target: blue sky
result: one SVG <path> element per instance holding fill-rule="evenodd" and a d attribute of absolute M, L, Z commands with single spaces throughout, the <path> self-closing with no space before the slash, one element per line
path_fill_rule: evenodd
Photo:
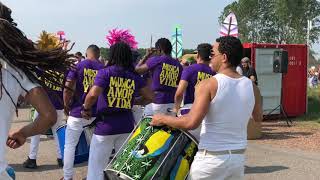
<path fill-rule="evenodd" d="M 140 47 L 149 47 L 151 34 L 154 40 L 161 37 L 170 37 L 174 28 L 177 24 L 181 25 L 183 32 L 183 44 L 185 48 L 195 48 L 197 44 L 205 42 L 212 42 L 218 37 L 219 27 L 218 19 L 224 7 L 233 1 L 233 0 L 155 0 L 2 0 L 3 3 L 10 7 L 13 11 L 13 16 L 21 30 L 23 30 L 30 39 L 36 40 L 41 31 L 56 32 L 60 30 L 65 31 L 67 38 L 76 43 L 73 51 L 84 51 L 89 44 L 96 44 L 102 47 L 108 46 L 105 38 L 107 31 L 113 28 L 128 28 L 135 35 Z M 319 45 L 315 50 L 320 51 Z"/>

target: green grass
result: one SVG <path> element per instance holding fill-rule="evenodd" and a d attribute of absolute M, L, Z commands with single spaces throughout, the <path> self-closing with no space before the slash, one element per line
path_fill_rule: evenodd
<path fill-rule="evenodd" d="M 308 99 L 308 111 L 306 115 L 295 118 L 296 121 L 300 121 L 307 122 L 312 123 L 310 122 L 316 123 L 315 125 L 320 127 L 320 92 L 320 88 L 313 88 L 315 89 L 308 88 L 308 93 L 307 91 Z"/>

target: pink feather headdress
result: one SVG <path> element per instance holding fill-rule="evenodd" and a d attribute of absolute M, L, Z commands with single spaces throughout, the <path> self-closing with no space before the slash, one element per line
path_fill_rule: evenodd
<path fill-rule="evenodd" d="M 131 34 L 129 30 L 123 30 L 115 28 L 109 31 L 109 35 L 106 36 L 106 38 L 108 42 L 109 46 L 111 46 L 116 43 L 119 42 L 123 42 L 128 44 L 131 48 L 132 49 L 137 49 L 137 44 L 138 44 L 135 39 L 135 37 Z"/>

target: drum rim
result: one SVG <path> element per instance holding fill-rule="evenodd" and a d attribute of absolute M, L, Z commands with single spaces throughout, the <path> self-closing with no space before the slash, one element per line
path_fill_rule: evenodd
<path fill-rule="evenodd" d="M 105 172 L 111 171 L 109 172 L 114 172 L 121 175 L 122 176 L 118 176 L 122 178 L 127 178 L 124 180 L 135 180 L 133 178 L 123 173 L 123 172 L 112 169 L 106 169 Z"/>
<path fill-rule="evenodd" d="M 58 126 L 59 127 L 55 130 L 57 131 L 62 128 L 67 126 L 67 124 L 65 124 Z"/>
<path fill-rule="evenodd" d="M 187 136 L 198 146 L 199 144 L 198 140 L 190 133 L 184 130 L 178 129 L 179 130 Z"/>

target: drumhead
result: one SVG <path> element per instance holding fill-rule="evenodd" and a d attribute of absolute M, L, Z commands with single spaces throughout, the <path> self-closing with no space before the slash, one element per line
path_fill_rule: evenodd
<path fill-rule="evenodd" d="M 119 172 L 113 169 L 108 169 L 104 171 L 109 180 L 134 180 L 134 179 L 121 172 Z"/>

